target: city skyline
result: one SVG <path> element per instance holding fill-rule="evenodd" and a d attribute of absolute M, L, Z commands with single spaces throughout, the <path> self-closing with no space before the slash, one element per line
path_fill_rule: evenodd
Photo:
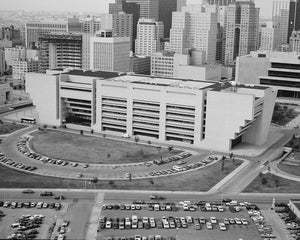
<path fill-rule="evenodd" d="M 28 0 L 24 1 L 16 0 L 10 0 L 12 1 L 7 1 L 1 6 L 2 10 L 30 10 L 37 11 L 46 9 L 50 11 L 69 11 L 92 12 L 108 12 L 108 7 L 109 3 L 113 3 L 115 0 L 97 0 L 77 1 L 65 0 L 61 1 L 57 0 L 53 0 L 50 2 L 41 1 L 37 0 Z M 255 3 L 261 10 L 261 16 L 271 17 L 272 13 L 271 9 L 272 7 L 272 0 L 259 0 L 261 1 L 256 0 Z M 202 2 L 198 0 L 187 0 L 187 4 L 195 4 Z M 85 4 L 88 2 L 90 4 Z M 69 7 L 72 6 L 72 8 Z"/>

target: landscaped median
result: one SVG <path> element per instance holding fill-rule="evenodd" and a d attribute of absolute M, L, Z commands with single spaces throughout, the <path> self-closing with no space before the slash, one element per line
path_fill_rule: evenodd
<path fill-rule="evenodd" d="M 14 122 L 9 122 L 0 120 L 0 135 L 3 135 L 10 134 L 16 131 L 24 128 L 27 127 L 26 125 L 18 124 Z"/>
<path fill-rule="evenodd" d="M 45 129 L 31 133 L 33 137 L 29 144 L 33 151 L 45 156 L 75 162 L 82 162 L 90 164 L 114 164 L 135 163 L 151 161 L 172 156 L 183 152 L 182 150 L 174 149 L 173 146 L 165 147 L 155 145 L 150 141 L 145 144 L 140 144 L 139 141 L 133 142 L 111 139 L 107 138 L 104 134 L 100 137 L 87 136 L 63 131 Z"/>
<path fill-rule="evenodd" d="M 264 173 L 266 174 L 261 173 L 242 191 L 245 193 L 275 193 L 273 192 L 280 193 L 300 193 L 300 186 L 299 182 L 294 181 L 282 178 L 277 176 L 270 173 Z"/>

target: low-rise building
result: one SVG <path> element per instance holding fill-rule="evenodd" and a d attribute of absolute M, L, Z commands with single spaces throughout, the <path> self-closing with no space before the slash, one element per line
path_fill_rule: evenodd
<path fill-rule="evenodd" d="M 39 63 L 38 61 L 30 60 L 25 60 L 17 59 L 13 61 L 12 66 L 12 76 L 14 80 L 18 80 L 22 83 L 24 83 L 26 73 L 29 72 L 38 72 L 39 68 Z"/>
<path fill-rule="evenodd" d="M 247 143 L 255 145 L 262 145 L 267 138 L 275 101 L 276 91 L 268 87 L 230 83 L 219 83 L 204 81 L 197 81 L 120 73 L 115 72 L 87 71 L 73 70 L 73 71 L 50 74 L 26 73 L 26 88 L 39 114 L 37 119 L 40 124 L 59 125 L 65 122 L 88 126 L 96 132 L 109 133 L 121 136 L 125 134 L 142 138 L 156 140 L 167 143 L 172 143 L 176 142 L 183 145 L 223 151 L 228 151 L 240 143 Z"/>
<path fill-rule="evenodd" d="M 300 97 L 300 53 L 292 52 L 277 52 L 259 51 L 251 52 L 250 55 L 239 57 L 237 58 L 236 71 L 236 80 L 241 83 L 248 84 L 257 84 L 262 85 L 267 87 L 271 87 L 278 90 L 278 100 L 283 99 L 286 101 L 299 101 Z"/>
<path fill-rule="evenodd" d="M 151 71 L 151 57 L 134 55 L 130 57 L 130 67 L 129 72 L 132 72 L 136 74 L 150 75 Z"/>

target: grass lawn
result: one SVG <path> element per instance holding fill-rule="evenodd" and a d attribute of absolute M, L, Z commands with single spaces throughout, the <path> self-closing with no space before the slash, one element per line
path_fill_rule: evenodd
<path fill-rule="evenodd" d="M 278 168 L 283 171 L 288 173 L 291 174 L 295 175 L 300 176 L 300 168 L 300 164 L 299 165 L 297 166 L 290 165 L 286 164 L 278 164 Z M 299 160 L 299 164 L 300 162 Z M 300 186 L 300 183 L 299 184 Z"/>
<path fill-rule="evenodd" d="M 226 162 L 224 171 L 221 173 L 221 162 L 219 162 L 203 169 L 193 171 L 177 175 L 159 178 L 141 180 L 109 181 L 98 181 L 95 185 L 91 184 L 87 184 L 88 188 L 106 189 L 145 190 L 159 190 L 202 191 L 207 191 L 242 163 L 241 161 L 236 160 L 235 164 L 231 162 Z M 4 166 L 0 165 L 0 188 L 64 188 L 68 189 L 79 188 L 84 188 L 84 180 L 74 180 L 62 179 L 50 177 L 46 177 L 29 174 L 10 169 Z"/>
<path fill-rule="evenodd" d="M 26 127 L 26 125 L 24 125 L 8 122 L 4 122 L 0 123 L 0 135 L 5 134 L 9 134 L 13 132 Z"/>
<path fill-rule="evenodd" d="M 175 150 L 169 151 L 165 148 L 161 148 L 160 150 L 153 146 L 123 141 L 113 140 L 101 137 L 94 137 L 64 132 L 48 130 L 33 132 L 34 137 L 30 143 L 31 148 L 36 152 L 49 157 L 77 162 L 96 163 L 109 163 L 113 164 L 122 163 L 133 163 L 153 160 L 161 158 L 159 156 L 165 157 L 172 156 L 183 151 Z"/>
<path fill-rule="evenodd" d="M 252 193 L 254 192 L 257 193 L 300 193 L 300 183 L 295 181 L 293 181 L 279 177 L 269 173 L 268 173 L 260 176 L 259 176 L 243 190 L 243 192 Z M 266 179 L 264 186 L 262 183 L 264 180 L 261 179 Z"/>

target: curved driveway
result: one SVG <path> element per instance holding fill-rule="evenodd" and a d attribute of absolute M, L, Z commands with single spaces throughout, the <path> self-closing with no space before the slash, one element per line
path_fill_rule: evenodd
<path fill-rule="evenodd" d="M 110 165 L 100 164 L 89 164 L 89 168 L 83 168 L 83 164 L 80 164 L 76 167 L 72 167 L 70 164 L 66 166 L 56 165 L 57 164 L 43 163 L 43 162 L 26 156 L 21 153 L 17 150 L 17 143 L 21 136 L 26 134 L 37 129 L 37 126 L 32 126 L 13 133 L 6 138 L 0 146 L 0 150 L 9 158 L 16 162 L 21 163 L 25 165 L 38 167 L 38 169 L 31 173 L 50 176 L 56 177 L 69 178 L 74 178 L 78 179 L 78 174 L 80 173 L 83 175 L 82 178 L 88 178 L 90 179 L 96 176 L 100 180 L 111 180 L 126 179 L 125 176 L 126 173 L 131 173 L 133 179 L 142 178 L 152 178 L 166 176 L 168 175 L 150 176 L 149 173 L 153 171 L 160 171 L 170 169 L 176 164 L 176 162 L 164 164 L 165 165 L 152 165 L 148 167 L 143 164 L 119 164 L 121 165 L 114 164 Z M 202 159 L 212 154 L 207 151 L 202 151 L 205 153 L 195 155 L 185 159 L 187 162 L 187 164 L 198 162 Z M 185 173 L 185 171 L 180 173 Z M 17 169 L 21 171 L 23 170 Z M 191 171 L 195 169 L 191 169 Z"/>

